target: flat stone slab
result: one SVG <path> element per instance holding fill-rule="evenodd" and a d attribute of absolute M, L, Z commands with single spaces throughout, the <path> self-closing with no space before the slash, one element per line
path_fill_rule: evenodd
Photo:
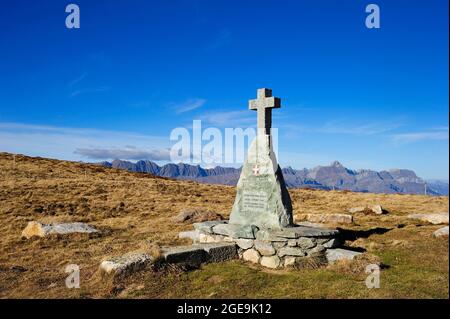
<path fill-rule="evenodd" d="M 195 229 L 201 232 L 212 234 L 213 232 L 213 227 L 217 225 L 227 223 L 227 221 L 206 221 L 204 222 L 198 223 L 194 223 L 193 225 L 194 229 Z"/>
<path fill-rule="evenodd" d="M 229 260 L 238 258 L 237 247 L 235 243 L 231 242 L 225 242 L 223 243 L 214 243 L 198 244 L 194 246 L 204 249 L 203 250 L 207 253 L 208 257 L 207 262 L 221 262 Z"/>
<path fill-rule="evenodd" d="M 188 246 L 162 247 L 162 255 L 166 263 L 181 263 L 196 266 L 208 262 L 220 262 L 236 258 L 238 257 L 237 248 L 236 244 L 233 242 L 224 242 L 220 243 L 201 243 Z"/>
<path fill-rule="evenodd" d="M 269 230 L 259 230 L 256 234 L 256 239 L 261 241 L 280 242 L 285 242 L 289 239 L 277 236 L 274 234 Z"/>
<path fill-rule="evenodd" d="M 188 245 L 190 246 L 185 246 L 163 247 L 161 250 L 163 258 L 164 256 L 164 261 L 168 263 L 180 263 L 187 264 L 193 266 L 197 266 L 204 262 L 206 262 L 208 258 L 206 251 L 202 248 L 195 245 Z"/>
<path fill-rule="evenodd" d="M 30 221 L 22 232 L 22 236 L 28 239 L 34 236 L 40 237 L 44 237 L 53 234 L 60 234 L 62 235 L 74 233 L 99 233 L 99 231 L 93 227 L 87 224 L 79 222 L 69 223 L 65 223 L 45 224 L 34 221 Z"/>
<path fill-rule="evenodd" d="M 272 236 L 284 238 L 295 239 L 302 237 L 332 237 L 338 235 L 339 231 L 335 229 L 321 228 L 305 226 L 296 226 L 294 227 L 287 227 L 280 230 L 266 230 L 267 233 Z"/>
<path fill-rule="evenodd" d="M 329 263 L 331 263 L 342 260 L 352 260 L 357 256 L 362 254 L 361 252 L 357 252 L 340 248 L 336 248 L 334 249 L 327 249 L 326 252 L 326 256 Z"/>
<path fill-rule="evenodd" d="M 234 238 L 254 239 L 255 237 L 256 239 L 255 234 L 258 230 L 257 226 L 249 225 L 227 224 L 218 224 L 214 226 L 213 227 L 213 232 L 217 234 L 228 236 Z"/>
<path fill-rule="evenodd" d="M 102 261 L 100 265 L 99 269 L 102 275 L 110 275 L 116 277 L 122 277 L 144 269 L 148 264 L 152 263 L 153 260 L 151 256 L 145 253 L 132 252 L 124 255 L 115 257 Z"/>
<path fill-rule="evenodd" d="M 449 222 L 449 213 L 432 213 L 430 214 L 411 214 L 407 216 L 410 219 L 416 219 L 433 224 L 448 224 Z"/>
<path fill-rule="evenodd" d="M 438 237 L 449 236 L 449 226 L 444 226 L 446 227 L 443 227 L 437 230 L 433 233 L 433 237 Z"/>
<path fill-rule="evenodd" d="M 327 226 L 325 224 L 321 223 L 315 223 L 306 221 L 296 222 L 297 227 L 298 226 L 306 226 L 316 228 L 327 228 Z"/>

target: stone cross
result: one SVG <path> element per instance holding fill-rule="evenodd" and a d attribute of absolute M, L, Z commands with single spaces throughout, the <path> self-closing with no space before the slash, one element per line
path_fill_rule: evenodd
<path fill-rule="evenodd" d="M 257 111 L 257 124 L 258 134 L 261 130 L 265 135 L 270 135 L 270 133 L 272 122 L 272 108 L 281 108 L 281 102 L 280 98 L 274 97 L 272 95 L 272 90 L 267 88 L 262 88 L 257 90 L 257 99 L 249 100 L 249 109 Z"/>
<path fill-rule="evenodd" d="M 255 165 L 252 170 L 255 176 L 258 176 L 259 174 L 259 168 L 258 164 L 255 164 Z"/>

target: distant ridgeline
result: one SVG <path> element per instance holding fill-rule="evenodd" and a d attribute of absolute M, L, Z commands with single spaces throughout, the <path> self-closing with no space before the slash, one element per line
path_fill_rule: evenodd
<path fill-rule="evenodd" d="M 421 194 L 436 195 L 448 195 L 448 182 L 438 181 L 425 181 L 417 176 L 414 171 L 405 169 L 395 169 L 379 172 L 365 169 L 355 171 L 346 168 L 336 160 L 329 166 L 319 166 L 309 169 L 296 170 L 290 167 L 282 169 L 286 184 L 291 188 L 314 188 L 328 190 L 349 190 L 359 192 L 384 193 Z M 168 164 L 161 166 L 149 160 L 133 163 L 128 161 L 114 160 L 115 161 L 98 163 L 102 166 L 123 169 L 134 172 L 148 173 L 159 176 L 215 184 L 236 185 L 240 174 L 240 169 L 218 166 L 211 169 L 206 169 L 196 165 L 182 164 Z"/>

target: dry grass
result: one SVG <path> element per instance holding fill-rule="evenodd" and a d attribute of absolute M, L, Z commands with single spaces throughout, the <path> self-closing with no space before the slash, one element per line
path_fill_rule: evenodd
<path fill-rule="evenodd" d="M 346 228 L 349 245 L 362 247 L 379 256 L 383 262 L 392 267 L 385 269 L 388 291 L 355 293 L 352 289 L 355 281 L 361 282 L 361 274 L 355 274 L 346 267 L 271 273 L 250 267 L 240 261 L 206 266 L 201 270 L 187 273 L 156 274 L 144 272 L 131 278 L 121 288 L 101 281 L 97 273 L 98 265 L 104 258 L 121 254 L 149 245 L 153 247 L 186 243 L 176 238 L 179 231 L 191 229 L 191 225 L 173 223 L 173 218 L 184 209 L 212 210 L 228 218 L 235 194 L 234 187 L 201 184 L 193 182 L 166 179 L 86 164 L 22 156 L 0 153 L 0 273 L 0 297 L 24 298 L 159 297 L 338 297 L 448 297 L 448 241 L 430 237 L 431 233 L 439 227 L 428 225 L 417 227 L 417 223 L 406 219 L 404 215 L 415 212 L 428 213 L 448 211 L 448 197 L 432 197 L 428 196 L 369 194 L 338 191 L 290 190 L 295 214 L 312 213 L 342 213 L 351 207 L 369 204 L 381 204 L 390 213 L 382 216 L 354 214 L 355 225 Z M 28 240 L 20 239 L 21 230 L 32 220 L 43 222 L 63 222 L 76 221 L 87 222 L 104 231 L 101 236 L 71 236 Z M 79 264 L 81 269 L 81 289 L 67 289 L 63 283 L 67 275 L 64 270 L 67 264 Z M 249 284 L 244 288 L 229 278 L 240 278 L 240 282 Z M 329 280 L 327 288 L 316 282 L 324 279 Z M 206 279 L 209 288 L 199 289 Z M 293 281 L 304 281 L 300 289 Z M 265 289 L 254 289 L 260 283 Z"/>

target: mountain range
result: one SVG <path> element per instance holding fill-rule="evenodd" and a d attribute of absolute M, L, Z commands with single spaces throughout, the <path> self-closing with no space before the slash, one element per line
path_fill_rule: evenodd
<path fill-rule="evenodd" d="M 291 188 L 315 188 L 327 190 L 349 190 L 358 192 L 416 194 L 441 195 L 448 195 L 448 181 L 433 180 L 427 181 L 418 177 L 414 171 L 406 169 L 396 169 L 377 171 L 367 169 L 353 170 L 347 168 L 337 161 L 327 166 L 318 166 L 311 169 L 306 168 L 299 170 L 288 167 L 282 169 L 286 185 Z M 164 177 L 186 180 L 192 180 L 204 183 L 231 185 L 236 185 L 240 175 L 240 169 L 229 167 L 202 168 L 198 165 L 193 165 L 181 163 L 177 164 L 171 163 L 160 166 L 149 160 L 133 162 L 116 159 L 111 162 L 99 162 L 101 166 L 123 169 L 134 172 L 142 172 Z"/>

